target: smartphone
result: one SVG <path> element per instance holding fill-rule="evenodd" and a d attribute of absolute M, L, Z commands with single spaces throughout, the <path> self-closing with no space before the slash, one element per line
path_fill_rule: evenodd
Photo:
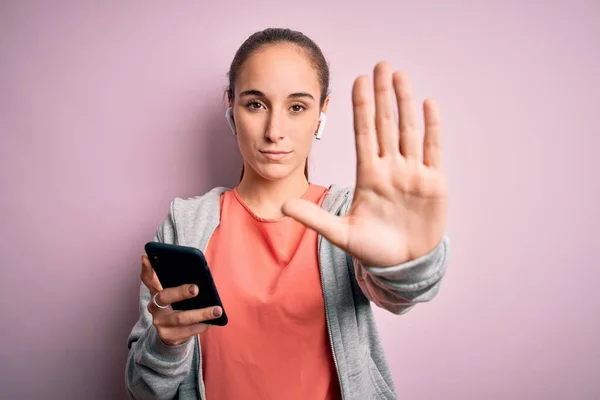
<path fill-rule="evenodd" d="M 199 290 L 195 297 L 172 303 L 171 307 L 175 310 L 189 310 L 220 306 L 223 314 L 218 318 L 205 321 L 203 323 L 221 326 L 225 326 L 228 322 L 228 318 L 218 292 L 204 254 L 199 249 L 185 246 L 155 242 L 148 242 L 145 246 L 145 250 L 151 264 L 163 288 L 177 287 L 186 284 L 196 284 Z"/>

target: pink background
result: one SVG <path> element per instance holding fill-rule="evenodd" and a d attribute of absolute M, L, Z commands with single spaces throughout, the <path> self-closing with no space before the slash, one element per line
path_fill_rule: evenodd
<path fill-rule="evenodd" d="M 511 2 L 368 1 L 364 2 L 211 2 L 142 2 L 109 6 L 101 3 L 4 1 L 0 4 L 0 157 L 1 351 L 0 398 L 62 398 L 109 399 L 126 398 L 123 382 L 127 334 L 136 320 L 140 254 L 173 197 L 197 195 L 216 185 L 231 185 L 238 176 L 239 162 L 235 142 L 223 119 L 225 74 L 236 49 L 250 33 L 268 26 L 289 26 L 313 36 L 331 62 L 333 95 L 324 140 L 315 144 L 311 166 L 315 183 L 354 183 L 354 152 L 350 92 L 353 79 L 383 58 L 408 71 L 420 100 L 429 95 L 438 99 L 443 112 L 451 201 L 449 228 L 453 249 L 449 273 L 437 299 L 399 318 L 377 310 L 381 333 L 401 399 L 588 399 L 600 397 L 600 321 L 599 270 L 600 130 L 598 120 L 600 9 L 598 1 L 541 1 Z"/>

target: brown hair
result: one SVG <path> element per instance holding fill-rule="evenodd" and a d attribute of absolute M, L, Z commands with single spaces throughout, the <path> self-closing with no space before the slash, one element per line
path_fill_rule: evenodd
<path fill-rule="evenodd" d="M 235 90 L 235 81 L 240 70 L 244 63 L 252 54 L 265 46 L 283 43 L 288 43 L 296 45 L 305 50 L 313 66 L 317 72 L 321 89 L 320 104 L 322 108 L 329 93 L 329 85 L 330 77 L 329 66 L 319 46 L 311 39 L 299 31 L 283 28 L 267 28 L 267 29 L 257 32 L 248 37 L 237 51 L 232 61 L 228 74 L 229 84 L 226 91 L 229 96 L 230 101 L 233 101 Z M 307 159 L 304 172 L 308 180 L 308 161 Z M 243 176 L 244 170 L 242 166 L 240 181 Z"/>

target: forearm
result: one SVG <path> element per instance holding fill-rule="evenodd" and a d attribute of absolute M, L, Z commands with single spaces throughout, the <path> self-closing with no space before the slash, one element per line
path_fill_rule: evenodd
<path fill-rule="evenodd" d="M 353 259 L 356 278 L 365 296 L 380 307 L 396 314 L 403 314 L 419 303 L 431 301 L 438 293 L 448 264 L 449 240 L 445 236 L 442 241 L 429 253 L 423 256 L 399 265 L 387 267 L 374 267 L 364 266 L 357 260 Z"/>

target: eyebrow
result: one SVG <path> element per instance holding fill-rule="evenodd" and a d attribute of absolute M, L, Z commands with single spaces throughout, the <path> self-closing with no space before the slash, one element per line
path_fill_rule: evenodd
<path fill-rule="evenodd" d="M 247 90 L 240 93 L 240 97 L 250 96 L 265 97 L 267 97 L 261 91 L 253 89 L 249 90 Z M 288 98 L 309 98 L 313 100 L 315 100 L 313 96 L 309 93 L 303 92 L 296 92 L 298 93 L 293 93 L 288 96 Z"/>

